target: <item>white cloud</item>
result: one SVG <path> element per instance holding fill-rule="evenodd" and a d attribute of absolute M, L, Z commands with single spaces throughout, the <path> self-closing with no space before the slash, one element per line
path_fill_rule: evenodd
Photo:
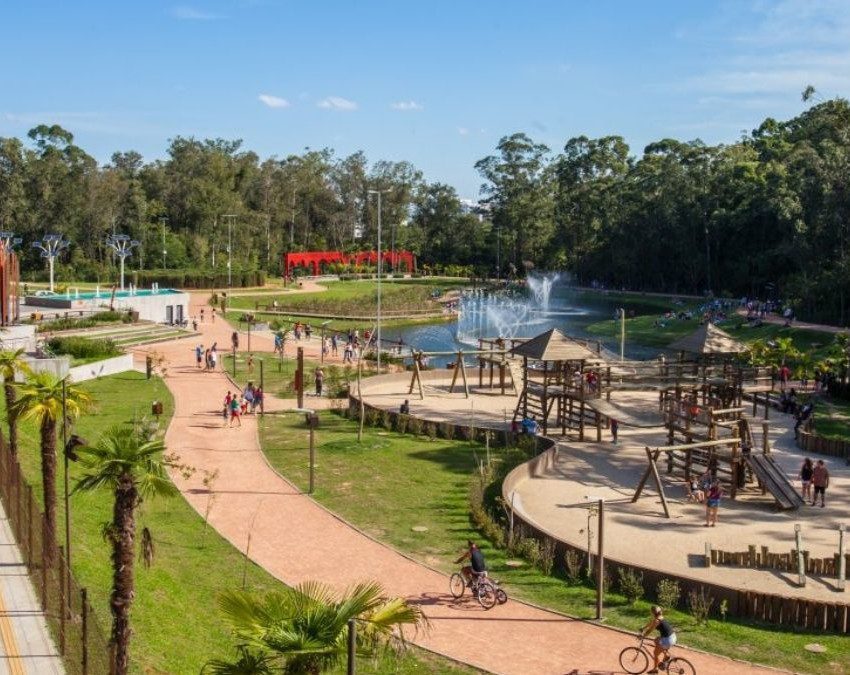
<path fill-rule="evenodd" d="M 290 107 L 291 104 L 286 99 L 276 96 L 268 94 L 259 94 L 258 100 L 268 107 L 271 108 L 285 108 Z"/>
<path fill-rule="evenodd" d="M 343 111 L 352 111 L 358 109 L 358 105 L 356 102 L 340 97 L 334 96 L 330 96 L 320 101 L 317 105 L 321 108 Z"/>
<path fill-rule="evenodd" d="M 458 135 L 465 136 L 469 134 L 469 129 L 465 127 L 458 127 L 457 131 L 458 131 Z"/>
<path fill-rule="evenodd" d="M 391 108 L 395 110 L 402 111 L 416 111 L 423 110 L 424 106 L 413 100 L 407 101 L 400 101 L 391 103 Z"/>
<path fill-rule="evenodd" d="M 171 8 L 170 12 L 173 17 L 182 20 L 205 21 L 215 20 L 223 18 L 224 16 L 185 5 L 179 5 Z"/>

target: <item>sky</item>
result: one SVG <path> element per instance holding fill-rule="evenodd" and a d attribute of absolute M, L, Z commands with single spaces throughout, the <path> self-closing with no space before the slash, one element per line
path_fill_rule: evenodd
<path fill-rule="evenodd" d="M 516 1 L 487 0 L 371 1 L 197 0 L 193 2 L 1 0 L 0 136 L 24 136 L 33 125 L 58 123 L 75 134 L 75 142 L 103 163 L 116 151 L 137 150 L 148 160 L 166 157 L 169 139 L 179 136 L 237 139 L 264 158 L 329 147 L 340 157 L 362 149 L 370 160 L 409 160 L 430 180 L 452 184 L 463 198 L 477 199 L 481 181 L 473 164 L 494 151 L 500 138 L 521 131 L 558 152 L 573 136 L 623 135 L 635 155 L 648 143 L 663 138 L 731 143 L 769 117 L 785 120 L 805 109 L 800 92 L 811 83 L 823 99 L 850 95 L 850 3 L 846 0 L 672 0 Z"/>

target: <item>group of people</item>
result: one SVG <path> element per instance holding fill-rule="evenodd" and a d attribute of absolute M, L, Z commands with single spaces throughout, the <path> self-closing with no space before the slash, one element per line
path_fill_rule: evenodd
<path fill-rule="evenodd" d="M 819 460 L 814 464 L 810 458 L 805 458 L 799 474 L 802 486 L 802 496 L 803 500 L 813 506 L 817 505 L 818 497 L 820 497 L 820 507 L 825 507 L 825 494 L 828 487 L 830 478 L 828 470 L 823 460 Z"/>
<path fill-rule="evenodd" d="M 702 475 L 698 477 L 692 476 L 687 486 L 688 492 L 688 500 L 696 503 L 705 504 L 706 520 L 704 527 L 711 527 L 716 526 L 720 502 L 723 495 L 723 490 L 718 479 L 712 476 L 710 471 L 706 470 Z"/>
<path fill-rule="evenodd" d="M 202 368 L 206 371 L 215 371 L 218 364 L 218 360 L 217 343 L 213 343 L 212 347 L 205 349 L 203 344 L 198 344 L 194 349 L 196 361 L 196 367 L 200 369 Z"/>
<path fill-rule="evenodd" d="M 222 415 L 226 423 L 229 421 L 229 426 L 241 426 L 241 416 L 255 413 L 258 408 L 262 410 L 264 394 L 262 388 L 254 385 L 252 381 L 248 383 L 242 392 L 233 392 L 228 390 L 224 400 Z"/>

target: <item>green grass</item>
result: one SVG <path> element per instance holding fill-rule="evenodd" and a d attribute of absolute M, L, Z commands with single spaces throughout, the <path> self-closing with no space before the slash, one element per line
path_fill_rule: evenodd
<path fill-rule="evenodd" d="M 850 441 L 850 402 L 837 399 L 820 398 L 817 403 L 815 410 L 815 432 L 820 436 Z"/>
<path fill-rule="evenodd" d="M 342 316 L 349 315 L 373 315 L 377 309 L 377 282 L 373 280 L 328 282 L 326 290 L 312 293 L 284 294 L 277 296 L 273 294 L 235 296 L 231 299 L 230 308 L 255 310 L 255 303 L 270 304 L 277 300 L 282 310 L 295 312 L 299 310 L 310 313 Z M 449 281 L 438 283 L 420 283 L 420 280 L 386 280 L 382 282 L 381 299 L 383 311 L 390 312 L 430 309 L 439 312 L 440 306 L 432 300 L 432 294 L 460 284 Z"/>
<path fill-rule="evenodd" d="M 470 523 L 468 494 L 477 457 L 482 460 L 484 451 L 465 442 L 427 439 L 367 428 L 362 445 L 356 442 L 356 424 L 331 413 L 323 414 L 318 431 L 316 490 L 315 498 L 368 533 L 430 565 L 448 573 L 468 537 L 481 541 L 481 535 Z M 731 620 L 711 620 L 706 627 L 698 627 L 686 613 L 675 611 L 668 613 L 685 644 L 721 654 L 805 672 L 850 673 L 850 641 L 846 637 L 806 634 L 744 624 Z M 509 594 L 577 617 L 590 618 L 595 614 L 595 590 L 585 585 L 569 585 L 563 578 L 546 575 L 528 566 L 516 570 L 506 567 L 506 553 L 484 543 L 483 547 L 491 572 L 502 581 Z M 301 488 L 307 486 L 306 431 L 299 416 L 266 416 L 261 432 L 262 445 L 272 465 Z M 640 601 L 631 607 L 617 594 L 608 594 L 605 613 L 607 623 L 630 630 L 637 630 L 649 616 L 649 603 Z M 803 646 L 814 640 L 828 647 L 825 655 L 809 654 Z M 428 528 L 427 532 L 417 533 L 410 528 L 421 524 Z M 503 451 L 492 452 L 497 459 Z"/>
<path fill-rule="evenodd" d="M 285 399 L 295 398 L 294 380 L 297 362 L 294 357 L 296 346 L 291 338 L 286 345 L 286 355 L 282 359 L 270 352 L 254 352 L 253 372 L 248 371 L 248 352 L 237 352 L 236 375 L 234 371 L 232 352 L 222 354 L 222 359 L 225 370 L 241 385 L 251 382 L 258 386 L 260 382 L 260 361 L 264 361 L 263 370 L 263 380 L 264 392 Z M 326 396 L 338 397 L 347 396 L 347 386 L 349 382 L 356 382 L 357 372 L 357 365 L 320 364 L 317 360 L 304 359 L 305 391 L 312 393 L 315 389 L 314 378 L 316 369 L 321 366 L 325 372 L 324 389 Z M 368 361 L 363 362 L 363 378 L 375 373 L 374 365 Z"/>
<path fill-rule="evenodd" d="M 764 324 L 759 327 L 750 327 L 743 318 L 734 317 L 727 321 L 719 323 L 718 327 L 740 341 L 747 343 L 760 339 L 767 341 L 782 337 L 792 337 L 795 347 L 805 350 L 814 349 L 816 357 L 822 354 L 823 350 L 834 341 L 833 335 L 825 332 L 802 329 L 774 324 Z M 662 319 L 660 314 L 652 314 L 626 319 L 626 341 L 652 347 L 666 347 L 675 340 L 696 331 L 699 326 L 699 320 Z M 601 337 L 618 338 L 620 334 L 620 321 L 607 320 L 592 324 L 587 327 L 588 332 Z M 656 321 L 660 321 L 663 325 L 655 326 Z"/>
<path fill-rule="evenodd" d="M 146 501 L 138 519 L 138 527 L 147 526 L 152 530 L 156 545 L 156 557 L 152 568 L 136 567 L 136 596 L 133 610 L 132 669 L 134 673 L 196 673 L 209 658 L 232 656 L 232 639 L 227 625 L 216 610 L 216 595 L 223 589 L 240 587 L 244 568 L 249 589 L 261 592 L 280 587 L 280 582 L 251 562 L 246 565 L 239 551 L 209 528 L 204 536 L 204 520 L 181 497 Z M 73 568 L 77 580 L 87 589 L 99 622 L 107 636 L 111 621 L 108 606 L 111 572 L 108 547 L 101 534 L 102 524 L 111 518 L 111 496 L 103 491 L 72 496 Z M 170 419 L 174 409 L 171 396 L 161 379 L 145 380 L 142 374 L 126 373 L 81 384 L 100 401 L 97 411 L 80 419 L 74 431 L 93 442 L 105 428 L 149 413 L 152 400 L 162 400 L 165 408 L 164 420 Z M 372 672 L 389 675 L 438 672 L 447 674 L 473 672 L 419 650 L 397 656 L 385 655 L 376 662 L 362 662 L 358 672 Z M 25 473 L 40 497 L 40 470 L 38 462 L 38 435 L 32 424 L 22 425 L 20 457 Z M 72 482 L 80 474 L 76 466 L 72 465 Z M 59 529 L 64 517 L 60 499 Z M 63 481 L 61 461 L 58 485 Z"/>

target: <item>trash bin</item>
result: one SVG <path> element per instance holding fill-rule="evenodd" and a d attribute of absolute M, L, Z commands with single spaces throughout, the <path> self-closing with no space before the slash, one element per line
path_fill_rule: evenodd
<path fill-rule="evenodd" d="M 163 402 L 159 401 L 152 402 L 151 411 L 153 415 L 158 416 L 163 414 Z"/>

